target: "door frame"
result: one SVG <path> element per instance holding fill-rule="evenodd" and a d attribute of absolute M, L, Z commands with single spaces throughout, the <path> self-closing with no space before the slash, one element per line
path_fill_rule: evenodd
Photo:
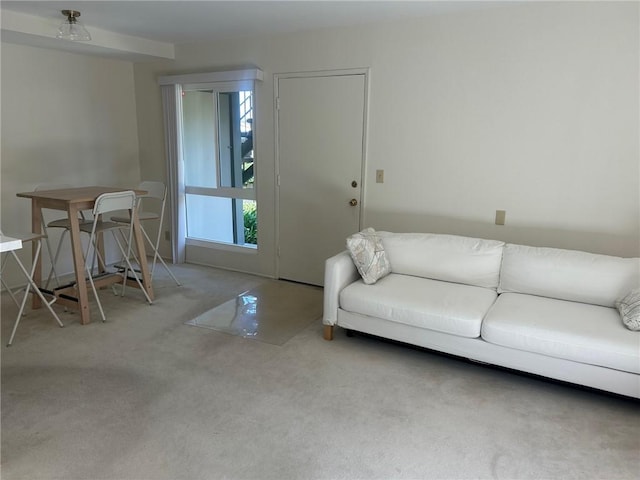
<path fill-rule="evenodd" d="M 276 242 L 275 261 L 275 272 L 276 278 L 280 278 L 280 165 L 279 126 L 279 79 L 331 77 L 340 76 L 363 75 L 364 80 L 362 152 L 360 175 L 360 182 L 359 215 L 359 231 L 362 227 L 365 212 L 364 205 L 365 193 L 367 184 L 366 180 L 367 152 L 369 96 L 370 67 L 361 67 L 359 68 L 280 73 L 274 74 L 274 103 L 273 108 L 274 112 L 275 156 L 275 183 L 276 188 L 275 203 L 275 238 Z"/>

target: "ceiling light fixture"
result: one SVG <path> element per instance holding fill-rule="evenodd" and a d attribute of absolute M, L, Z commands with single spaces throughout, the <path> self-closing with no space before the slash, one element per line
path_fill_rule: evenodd
<path fill-rule="evenodd" d="M 60 25 L 56 38 L 61 39 L 75 41 L 91 41 L 91 36 L 84 26 L 76 19 L 82 14 L 78 11 L 74 10 L 61 10 L 61 14 L 68 18 Z"/>

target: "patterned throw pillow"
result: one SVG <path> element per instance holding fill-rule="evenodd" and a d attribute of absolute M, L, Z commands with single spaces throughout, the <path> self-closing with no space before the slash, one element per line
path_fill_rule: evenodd
<path fill-rule="evenodd" d="M 374 284 L 376 281 L 390 273 L 391 267 L 387 257 L 381 240 L 373 228 L 368 228 L 358 233 L 354 234 L 347 238 L 347 246 L 354 263 L 363 279 L 366 284 Z"/>
<path fill-rule="evenodd" d="M 640 289 L 637 289 L 630 292 L 616 302 L 616 306 L 620 313 L 624 325 L 629 329 L 635 331 L 640 331 Z"/>

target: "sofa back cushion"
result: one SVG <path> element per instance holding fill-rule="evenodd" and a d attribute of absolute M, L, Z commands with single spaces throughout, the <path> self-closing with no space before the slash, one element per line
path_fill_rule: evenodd
<path fill-rule="evenodd" d="M 614 307 L 616 301 L 640 284 L 640 258 L 625 258 L 594 254 L 580 251 L 507 244 L 504 249 L 498 292 L 516 292 L 610 307 Z"/>
<path fill-rule="evenodd" d="M 378 232 L 381 238 L 390 263 L 392 273 L 410 275 L 439 280 L 496 289 L 498 285 L 500 266 L 504 242 L 452 235 L 421 233 L 400 233 Z"/>

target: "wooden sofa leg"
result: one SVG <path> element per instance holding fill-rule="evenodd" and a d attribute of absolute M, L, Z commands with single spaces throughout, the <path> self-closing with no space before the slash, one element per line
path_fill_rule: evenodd
<path fill-rule="evenodd" d="M 334 340 L 333 339 L 333 325 L 324 325 L 324 331 L 323 338 L 328 341 Z"/>

